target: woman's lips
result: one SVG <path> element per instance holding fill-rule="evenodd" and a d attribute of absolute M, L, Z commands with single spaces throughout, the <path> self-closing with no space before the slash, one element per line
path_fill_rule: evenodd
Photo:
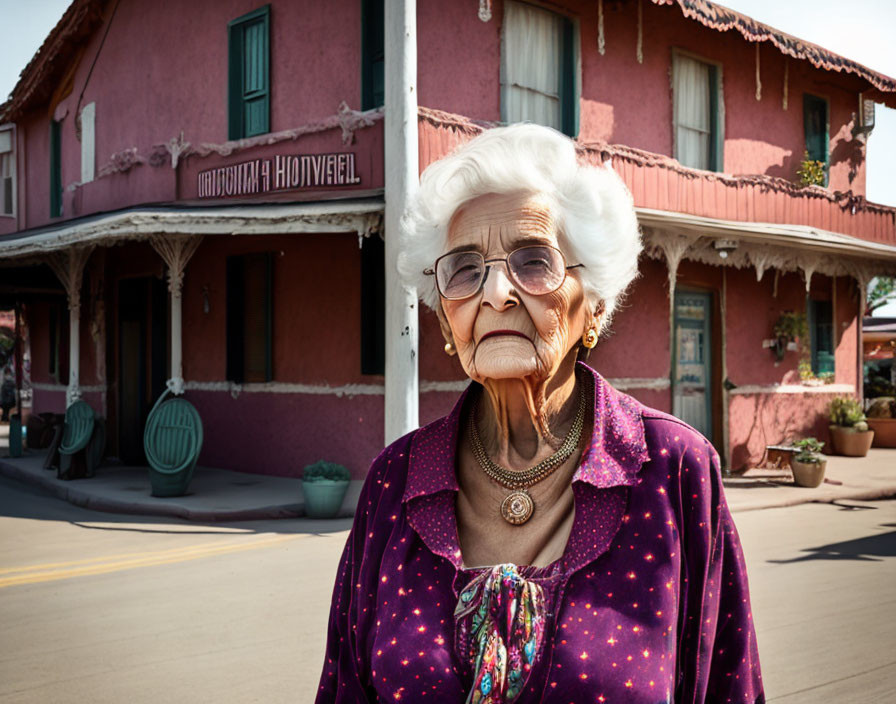
<path fill-rule="evenodd" d="M 529 340 L 529 338 L 521 332 L 512 330 L 495 330 L 487 333 L 480 338 L 480 342 L 494 336 L 505 335 L 517 336 Z"/>

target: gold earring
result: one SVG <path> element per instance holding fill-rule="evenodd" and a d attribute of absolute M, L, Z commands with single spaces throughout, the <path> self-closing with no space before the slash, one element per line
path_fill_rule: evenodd
<path fill-rule="evenodd" d="M 582 345 L 588 349 L 595 348 L 598 338 L 597 332 L 592 328 L 584 332 L 582 339 Z"/>
<path fill-rule="evenodd" d="M 444 347 L 444 352 L 450 356 L 453 356 L 456 352 L 453 343 L 449 342 L 447 342 Z"/>

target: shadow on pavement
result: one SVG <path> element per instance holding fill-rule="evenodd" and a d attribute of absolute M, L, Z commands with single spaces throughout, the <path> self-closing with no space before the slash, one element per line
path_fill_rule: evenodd
<path fill-rule="evenodd" d="M 804 562 L 814 560 L 836 560 L 881 561 L 885 558 L 896 557 L 896 531 L 891 531 L 887 533 L 805 549 L 803 552 L 808 553 L 799 557 L 785 560 L 768 560 L 768 562 L 776 564 L 788 564 Z"/>
<path fill-rule="evenodd" d="M 74 526 L 88 530 L 122 531 L 144 533 L 218 534 L 228 532 L 239 535 L 261 533 L 324 535 L 351 529 L 352 518 L 348 517 L 329 520 L 319 520 L 303 518 L 198 523 L 178 518 L 120 514 L 89 510 L 66 502 L 39 487 L 0 475 L 0 517 L 66 522 Z"/>

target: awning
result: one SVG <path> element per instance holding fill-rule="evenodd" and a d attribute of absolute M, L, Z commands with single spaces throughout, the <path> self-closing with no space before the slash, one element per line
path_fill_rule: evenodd
<path fill-rule="evenodd" d="M 350 232 L 362 237 L 381 230 L 384 207 L 381 199 L 367 199 L 303 203 L 192 207 L 144 207 L 91 216 L 54 225 L 0 236 L 0 260 L 34 256 L 79 245 L 101 244 L 106 245 L 129 240 L 144 240 L 154 235 L 252 235 Z"/>

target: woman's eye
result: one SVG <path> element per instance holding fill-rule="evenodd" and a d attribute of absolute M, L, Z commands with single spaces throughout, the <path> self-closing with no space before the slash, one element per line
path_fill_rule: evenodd
<path fill-rule="evenodd" d="M 479 276 L 479 267 L 471 264 L 471 265 L 462 266 L 451 275 L 450 281 L 453 283 L 460 281 L 464 281 L 476 278 Z"/>

